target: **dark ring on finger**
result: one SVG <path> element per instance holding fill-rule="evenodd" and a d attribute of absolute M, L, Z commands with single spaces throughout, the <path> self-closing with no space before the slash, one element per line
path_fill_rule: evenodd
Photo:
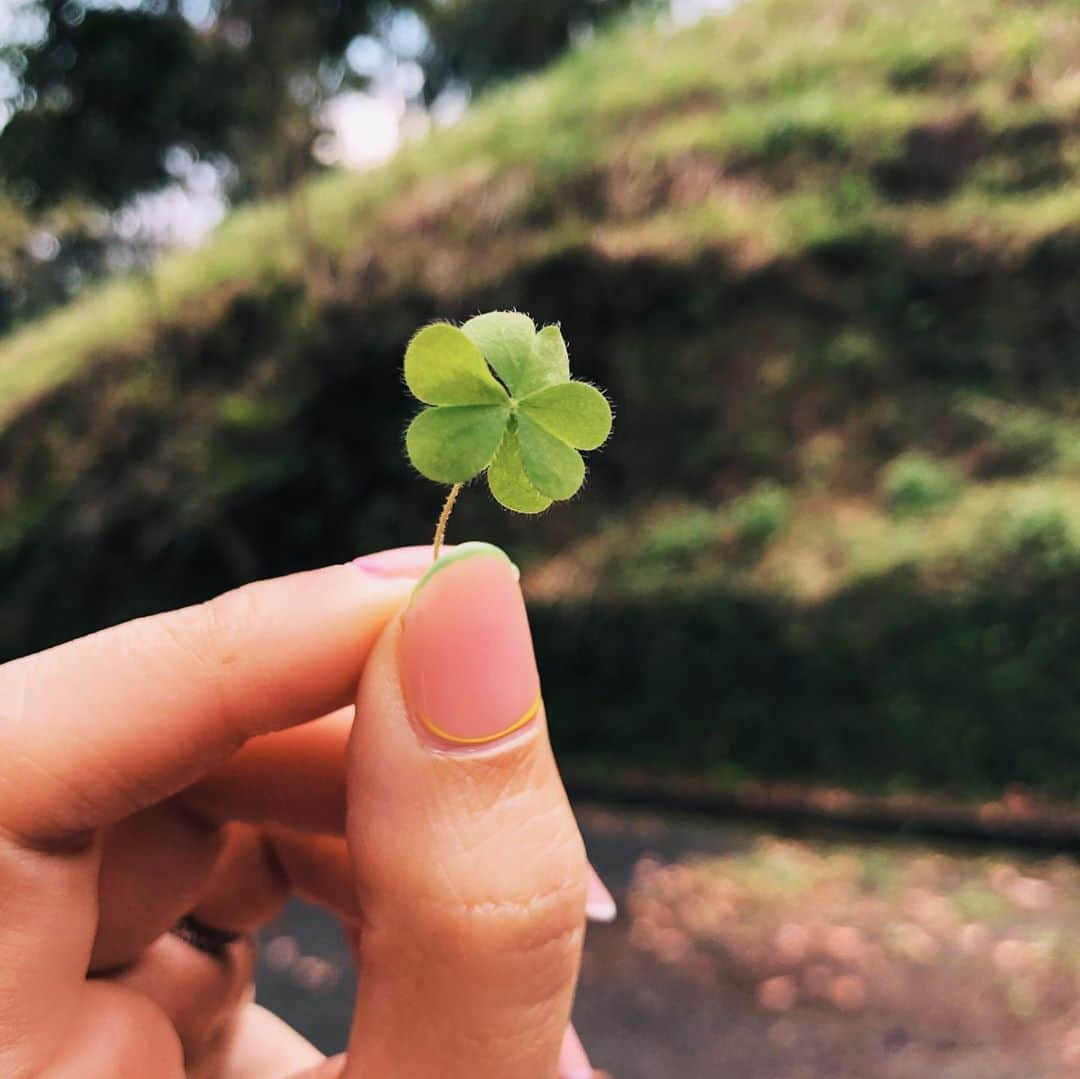
<path fill-rule="evenodd" d="M 240 939 L 242 934 L 218 929 L 205 924 L 189 914 L 181 918 L 171 930 L 172 934 L 198 950 L 219 959 L 223 959 L 229 945 Z"/>

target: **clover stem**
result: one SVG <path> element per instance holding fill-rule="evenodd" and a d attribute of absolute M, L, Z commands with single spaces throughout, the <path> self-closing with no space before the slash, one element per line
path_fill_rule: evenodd
<path fill-rule="evenodd" d="M 445 536 L 446 529 L 448 521 L 463 485 L 458 483 L 452 486 L 442 508 L 438 521 L 433 542 L 433 561 L 437 561 L 439 557 Z"/>

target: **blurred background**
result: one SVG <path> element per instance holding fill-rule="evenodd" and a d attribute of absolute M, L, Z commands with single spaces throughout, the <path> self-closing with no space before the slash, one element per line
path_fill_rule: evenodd
<path fill-rule="evenodd" d="M 1080 617 L 1080 12 L 1074 0 L 556 0 L 523 6 L 492 0 L 0 0 L 0 661 L 139 614 L 200 600 L 238 583 L 428 539 L 444 493 L 408 469 L 401 436 L 413 409 L 399 378 L 405 341 L 423 321 L 512 306 L 563 326 L 577 374 L 609 389 L 618 414 L 613 442 L 593 458 L 585 495 L 536 519 L 514 518 L 467 489 L 451 523 L 450 540 L 483 537 L 506 546 L 523 567 L 555 740 L 594 860 L 623 905 L 616 924 L 591 930 L 576 1018 L 597 1063 L 620 1079 L 700 1076 L 1026 1079 L 1080 1074 Z M 267 934 L 259 992 L 328 1050 L 344 1044 L 352 976 L 334 925 L 297 905 Z"/>

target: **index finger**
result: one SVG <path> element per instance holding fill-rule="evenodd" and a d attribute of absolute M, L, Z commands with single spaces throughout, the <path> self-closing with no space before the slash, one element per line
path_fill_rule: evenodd
<path fill-rule="evenodd" d="M 342 707 L 352 699 L 367 655 L 385 622 L 400 607 L 417 577 L 430 563 L 430 549 L 417 549 L 414 555 L 340 565 L 249 585 L 200 605 L 127 623 L 0 667 L 0 771 L 0 829 L 32 843 L 49 843 L 118 819 L 175 793 L 211 769 L 253 736 L 289 727 Z"/>

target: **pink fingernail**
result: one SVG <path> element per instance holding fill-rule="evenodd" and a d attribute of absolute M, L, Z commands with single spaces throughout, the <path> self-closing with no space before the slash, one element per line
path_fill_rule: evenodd
<path fill-rule="evenodd" d="M 412 717 L 441 744 L 464 747 L 486 745 L 526 727 L 539 712 L 540 687 L 525 607 L 515 566 L 501 550 L 488 544 L 472 543 L 461 545 L 434 565 L 418 584 L 403 618 L 399 663 L 405 699 Z"/>
<path fill-rule="evenodd" d="M 590 865 L 589 872 L 586 905 L 586 916 L 591 921 L 603 923 L 609 923 L 615 920 L 617 913 L 617 906 L 613 897 L 594 869 Z"/>
<path fill-rule="evenodd" d="M 594 1072 L 586 1052 L 573 1026 L 569 1025 L 566 1030 L 559 1059 L 559 1079 L 592 1079 Z"/>
<path fill-rule="evenodd" d="M 352 561 L 352 565 L 363 572 L 385 578 L 421 578 L 433 565 L 431 545 L 424 545 L 390 549 L 360 557 Z M 455 548 L 445 547 L 444 552 L 451 553 Z"/>

